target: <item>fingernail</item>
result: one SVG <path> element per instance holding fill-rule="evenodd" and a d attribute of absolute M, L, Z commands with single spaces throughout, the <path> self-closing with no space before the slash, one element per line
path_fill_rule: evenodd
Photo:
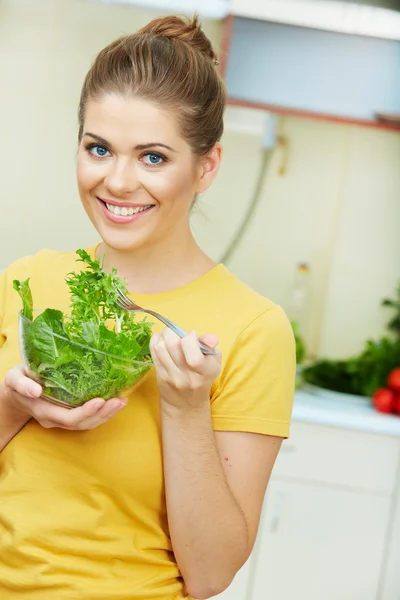
<path fill-rule="evenodd" d="M 34 383 L 30 383 L 28 387 L 28 393 L 33 397 L 38 397 L 41 393 L 41 388 L 38 384 Z"/>
<path fill-rule="evenodd" d="M 160 341 L 161 337 L 162 336 L 158 333 L 154 333 L 151 338 L 150 343 L 151 345 L 155 345 Z"/>
<path fill-rule="evenodd" d="M 109 399 L 108 404 L 110 407 L 111 412 L 112 411 L 116 411 L 116 412 L 123 408 L 125 405 L 125 403 L 119 399 L 117 399 L 119 398 Z"/>

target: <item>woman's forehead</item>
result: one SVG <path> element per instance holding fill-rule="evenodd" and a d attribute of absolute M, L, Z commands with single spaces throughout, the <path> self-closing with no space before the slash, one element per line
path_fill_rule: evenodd
<path fill-rule="evenodd" d="M 130 138 L 130 143 L 143 143 L 143 136 L 148 138 L 146 143 L 158 141 L 172 146 L 171 139 L 175 140 L 175 145 L 181 137 L 177 121 L 174 114 L 171 110 L 163 109 L 150 101 L 142 98 L 120 96 L 112 94 L 95 99 L 90 99 L 86 105 L 84 127 L 84 132 L 95 129 L 94 133 L 107 139 L 111 137 Z"/>

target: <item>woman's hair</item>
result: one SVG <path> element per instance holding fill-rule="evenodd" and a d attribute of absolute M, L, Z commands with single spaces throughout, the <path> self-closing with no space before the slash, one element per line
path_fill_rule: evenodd
<path fill-rule="evenodd" d="M 153 102 L 162 108 L 174 111 L 180 127 L 182 135 L 190 145 L 195 155 L 205 155 L 221 137 L 223 132 L 223 116 L 226 100 L 226 88 L 215 67 L 218 63 L 216 55 L 209 40 L 202 30 L 196 15 L 193 19 L 184 19 L 174 16 L 168 16 L 154 20 L 135 33 L 124 36 L 111 43 L 98 54 L 84 81 L 79 106 L 79 141 L 82 137 L 85 108 L 89 99 L 96 99 L 106 94 L 113 93 L 126 96 L 133 95 Z"/>

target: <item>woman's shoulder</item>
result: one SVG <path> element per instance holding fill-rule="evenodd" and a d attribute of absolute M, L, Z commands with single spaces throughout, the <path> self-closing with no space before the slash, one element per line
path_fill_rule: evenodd
<path fill-rule="evenodd" d="M 75 252 L 67 252 L 45 249 L 34 254 L 20 258 L 6 267 L 0 275 L 0 313 L 5 314 L 8 308 L 13 312 L 18 301 L 18 297 L 13 288 L 13 280 L 23 281 L 29 278 L 30 286 L 36 306 L 49 305 L 54 307 L 68 305 L 68 291 L 65 279 L 67 274 L 77 269 L 77 256 Z M 87 248 L 89 253 L 93 248 Z"/>
<path fill-rule="evenodd" d="M 285 314 L 282 308 L 272 300 L 263 295 L 247 284 L 223 265 L 219 265 L 216 274 L 216 287 L 213 298 L 219 305 L 221 311 L 227 315 L 241 315 L 243 322 L 243 328 L 259 318 L 262 320 L 286 320 Z"/>
<path fill-rule="evenodd" d="M 216 334 L 220 341 L 220 346 L 225 361 L 234 361 L 236 356 L 241 361 L 244 354 L 253 354 L 258 355 L 260 351 L 267 353 L 269 348 L 284 347 L 290 354 L 294 345 L 293 331 L 289 320 L 283 308 L 275 302 L 257 291 L 243 281 L 223 265 L 217 265 L 196 289 L 196 293 L 189 298 L 182 298 L 175 316 L 190 327 L 202 332 L 211 332 Z"/>
<path fill-rule="evenodd" d="M 39 276 L 42 278 L 44 276 L 50 278 L 56 274 L 62 274 L 63 276 L 72 269 L 75 268 L 75 263 L 77 256 L 75 252 L 67 251 L 61 251 L 49 249 L 44 249 L 34 254 L 25 256 L 18 259 L 13 262 L 4 269 L 4 273 L 8 279 L 24 279 Z M 93 248 L 87 248 L 88 253 Z"/>

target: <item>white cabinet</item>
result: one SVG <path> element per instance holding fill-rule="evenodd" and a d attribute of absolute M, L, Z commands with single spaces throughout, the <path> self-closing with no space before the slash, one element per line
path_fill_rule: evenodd
<path fill-rule="evenodd" d="M 387 560 L 385 560 L 384 576 L 382 579 L 382 593 L 378 600 L 400 600 L 400 512 L 400 460 L 399 461 L 399 480 L 395 490 L 393 506 L 393 518 L 390 523 L 388 545 Z"/>
<path fill-rule="evenodd" d="M 256 543 L 252 555 L 227 591 L 217 598 L 222 600 L 400 600 L 400 439 L 397 437 L 294 421 L 290 439 L 284 442 L 268 487 Z"/>
<path fill-rule="evenodd" d="M 324 484 L 390 496 L 395 486 L 398 464 L 399 438 L 333 427 L 294 422 L 291 431 L 290 439 L 284 442 L 274 468 L 273 476 Z"/>
<path fill-rule="evenodd" d="M 400 499 L 396 514 L 399 467 L 400 445 L 399 438 L 325 426 L 294 422 L 290 439 L 284 442 L 271 479 L 264 504 L 258 536 L 252 556 L 228 590 L 218 598 L 222 600 L 367 600 L 400 600 L 400 579 L 398 575 L 398 549 L 400 545 Z"/>
<path fill-rule="evenodd" d="M 263 600 L 268 599 L 283 600 L 376 600 L 390 507 L 390 499 L 377 494 L 369 494 L 323 485 L 283 481 L 276 477 L 270 484 L 256 551 L 256 561 L 251 600 Z"/>

